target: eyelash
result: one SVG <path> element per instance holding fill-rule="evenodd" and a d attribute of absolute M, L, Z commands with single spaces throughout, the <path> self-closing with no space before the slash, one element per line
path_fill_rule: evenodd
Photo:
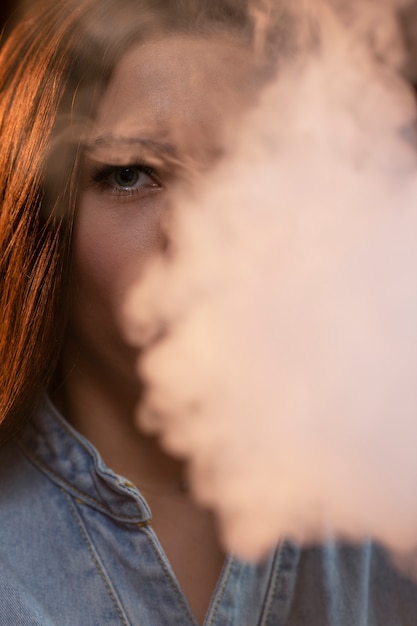
<path fill-rule="evenodd" d="M 162 181 L 153 168 L 143 163 L 133 163 L 125 165 L 104 165 L 93 169 L 91 173 L 91 179 L 101 190 L 106 191 L 110 190 L 112 194 L 120 196 L 125 196 L 143 195 L 150 191 L 157 190 L 162 188 Z M 136 170 L 139 176 L 143 173 L 150 177 L 154 184 L 150 185 L 145 185 L 129 188 L 129 186 L 117 185 L 113 182 L 109 180 L 111 176 L 127 170 Z"/>

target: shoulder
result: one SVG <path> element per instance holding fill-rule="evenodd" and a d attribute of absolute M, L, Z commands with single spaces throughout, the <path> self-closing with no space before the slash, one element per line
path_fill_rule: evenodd
<path fill-rule="evenodd" d="M 407 576 L 405 571 L 397 567 L 392 556 L 377 543 L 370 540 L 350 545 L 342 542 L 332 541 L 300 550 L 292 549 L 292 575 L 289 579 L 292 589 L 287 625 L 292 626 L 305 623 L 333 626 L 350 626 L 354 624 L 372 626 L 414 626 L 417 612 L 417 581 Z M 311 615 L 315 615 L 315 621 L 311 622 Z"/>
<path fill-rule="evenodd" d="M 59 489 L 25 453 L 17 440 L 12 440 L 0 448 L 0 572 L 6 562 L 12 559 L 24 562 L 34 556 L 34 546 L 38 545 L 48 526 L 52 524 L 52 516 L 56 514 L 57 503 L 61 499 Z"/>
<path fill-rule="evenodd" d="M 104 571 L 75 511 L 76 499 L 70 490 L 65 472 L 59 473 L 59 466 L 72 466 L 75 452 L 71 458 L 71 449 L 76 447 L 72 437 L 53 429 L 53 425 L 46 422 L 48 415 L 31 424 L 20 435 L 0 448 L 0 624 L 38 625 L 43 626 L 83 624 L 126 623 L 121 620 Z"/>
<path fill-rule="evenodd" d="M 32 500 L 37 500 L 43 490 L 49 486 L 49 482 L 39 469 L 24 453 L 17 440 L 12 440 L 3 445 L 0 449 L 0 522 L 2 522 L 9 511 L 17 513 L 30 504 Z"/>

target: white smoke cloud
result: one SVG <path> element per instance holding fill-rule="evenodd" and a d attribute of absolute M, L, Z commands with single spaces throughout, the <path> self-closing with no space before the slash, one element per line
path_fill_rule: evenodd
<path fill-rule="evenodd" d="M 187 458 L 195 497 L 217 512 L 225 545 L 245 558 L 258 558 L 283 535 L 306 541 L 322 539 L 329 530 L 354 540 L 370 534 L 395 550 L 417 545 L 417 498 L 414 494 L 414 478 L 417 474 L 417 182 L 414 128 L 416 112 L 413 92 L 397 73 L 404 64 L 402 41 L 383 57 L 370 45 L 362 21 L 357 30 L 344 27 L 326 8 L 317 20 L 321 30 L 320 45 L 286 64 L 263 93 L 258 106 L 246 116 L 231 157 L 221 161 L 192 196 L 177 198 L 169 228 L 170 253 L 156 257 L 131 293 L 127 309 L 131 338 L 145 350 L 138 368 L 149 389 L 138 415 L 141 427 L 158 434 L 169 451 Z M 389 28 L 397 21 L 390 2 L 386 4 Z"/>

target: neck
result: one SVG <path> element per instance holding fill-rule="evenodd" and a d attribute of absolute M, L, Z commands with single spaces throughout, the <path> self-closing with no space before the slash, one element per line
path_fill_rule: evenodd
<path fill-rule="evenodd" d="M 52 394 L 54 402 L 67 420 L 96 447 L 107 466 L 133 483 L 146 495 L 164 496 L 177 494 L 184 490 L 184 471 L 183 464 L 166 454 L 161 448 L 157 440 L 143 433 L 137 424 L 137 408 L 140 401 L 140 389 L 137 385 L 125 386 L 117 382 L 115 378 L 108 380 L 104 372 L 99 372 L 78 360 L 76 365 L 67 370 L 63 378 L 64 382 L 57 391 Z"/>

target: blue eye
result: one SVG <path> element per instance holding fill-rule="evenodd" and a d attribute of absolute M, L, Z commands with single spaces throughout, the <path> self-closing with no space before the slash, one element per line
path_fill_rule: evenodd
<path fill-rule="evenodd" d="M 140 171 L 136 168 L 129 167 L 124 169 L 116 170 L 113 176 L 115 183 L 121 187 L 125 188 L 129 188 L 133 187 L 138 183 L 140 176 Z"/>
<path fill-rule="evenodd" d="M 144 165 L 136 165 L 120 166 L 106 165 L 93 171 L 91 176 L 94 182 L 100 186 L 104 191 L 109 190 L 114 194 L 130 195 L 136 193 L 144 193 L 148 190 L 153 189 L 160 189 L 162 186 L 160 179 L 151 167 Z"/>
<path fill-rule="evenodd" d="M 127 190 L 133 189 L 139 187 L 158 187 L 160 186 L 155 177 L 155 174 L 151 167 L 143 166 L 128 166 L 130 167 L 117 168 L 110 174 L 109 181 L 115 185 L 124 189 Z"/>

